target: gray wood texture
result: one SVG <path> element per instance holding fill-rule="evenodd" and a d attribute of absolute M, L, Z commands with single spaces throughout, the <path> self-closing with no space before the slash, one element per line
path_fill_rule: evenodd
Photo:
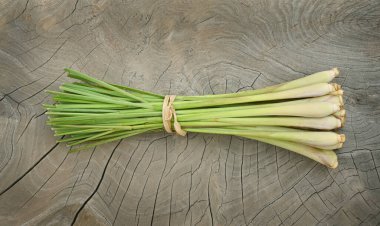
<path fill-rule="evenodd" d="M 380 221 L 380 1 L 312 0 L 196 1 L 165 1 L 143 0 L 139 1 L 49 0 L 1 0 L 0 8 L 0 225 L 279 225 L 377 225 Z M 332 170 L 305 158 L 282 149 L 256 141 L 227 136 L 191 134 L 184 138 L 161 133 L 147 134 L 100 146 L 93 150 L 68 155 L 65 144 L 58 144 L 49 127 L 41 104 L 52 102 L 44 89 L 56 90 L 61 83 L 70 81 L 63 72 L 63 67 L 71 67 L 110 82 L 119 83 L 165 94 L 199 94 L 222 93 L 262 87 L 299 78 L 307 74 L 336 67 L 340 68 L 342 74 L 336 81 L 343 85 L 348 116 L 345 128 L 341 130 L 347 135 L 347 143 L 338 151 L 339 167 Z"/>

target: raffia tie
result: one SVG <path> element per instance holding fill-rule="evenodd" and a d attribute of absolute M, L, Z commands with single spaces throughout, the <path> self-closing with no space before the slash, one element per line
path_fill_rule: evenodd
<path fill-rule="evenodd" d="M 175 110 L 173 104 L 176 96 L 174 95 L 166 95 L 163 102 L 162 109 L 162 116 L 163 124 L 165 131 L 169 133 L 173 133 L 171 126 L 171 119 L 174 118 L 174 129 L 176 133 L 182 136 L 184 136 L 186 135 L 186 131 L 182 130 L 180 123 L 178 122 Z"/>

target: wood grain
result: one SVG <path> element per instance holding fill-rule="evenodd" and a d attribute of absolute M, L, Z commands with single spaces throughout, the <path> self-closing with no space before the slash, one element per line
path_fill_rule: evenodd
<path fill-rule="evenodd" d="M 139 1 L 49 0 L 2 0 L 0 6 L 0 225 L 261 225 L 375 225 L 380 223 L 380 4 L 377 0 L 273 1 L 250 0 L 234 1 L 163 1 L 143 0 Z M 344 87 L 348 120 L 343 131 L 347 137 L 346 145 L 338 152 L 340 166 L 333 171 L 300 156 L 270 145 L 237 137 L 191 134 L 184 138 L 161 133 L 147 134 L 100 146 L 95 149 L 69 155 L 64 144 L 56 144 L 50 128 L 45 125 L 46 117 L 40 104 L 51 101 L 44 89 L 54 90 L 68 80 L 63 72 L 63 67 L 71 67 L 105 80 L 166 94 L 204 94 L 234 92 L 245 89 L 254 89 L 302 77 L 310 73 L 337 67 L 342 71 L 337 81 Z"/>

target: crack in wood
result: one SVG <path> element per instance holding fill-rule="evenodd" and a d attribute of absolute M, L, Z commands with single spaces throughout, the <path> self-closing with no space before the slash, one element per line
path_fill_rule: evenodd
<path fill-rule="evenodd" d="M 6 192 L 12 188 L 14 186 L 20 181 L 29 173 L 44 159 L 60 144 L 58 143 L 57 143 L 51 148 L 39 159 L 19 177 L 6 188 L 0 192 L 0 196 L 1 196 Z"/>
<path fill-rule="evenodd" d="M 88 197 L 76 212 L 73 219 L 71 223 L 71 225 L 74 225 L 79 215 L 84 208 L 87 204 L 97 192 L 103 180 L 109 164 L 115 152 L 115 151 L 118 147 L 121 144 L 122 140 L 120 140 L 113 149 L 103 169 L 99 182 L 98 182 L 96 187 L 92 193 Z"/>

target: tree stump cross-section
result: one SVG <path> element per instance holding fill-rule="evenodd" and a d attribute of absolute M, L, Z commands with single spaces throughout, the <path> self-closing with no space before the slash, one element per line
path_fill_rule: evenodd
<path fill-rule="evenodd" d="M 375 225 L 380 224 L 380 0 L 361 1 L 261 0 L 221 1 L 170 1 L 50 0 L 2 0 L 0 4 L 0 225 L 318 225 Z M 194 95 L 199 94 L 226 93 L 259 88 L 299 78 L 311 73 L 338 67 L 342 73 L 336 80 L 343 85 L 345 106 L 348 116 L 346 124 L 341 131 L 346 134 L 347 142 L 338 152 L 339 167 L 332 170 L 286 150 L 252 140 L 235 137 L 189 133 L 185 138 L 161 133 L 145 134 L 99 146 L 91 150 L 70 154 L 65 144 L 58 144 L 46 121 L 42 103 L 53 103 L 45 90 L 57 90 L 62 83 L 71 81 L 62 70 L 66 67 L 73 68 L 109 82 L 123 84 L 163 94 Z"/>

